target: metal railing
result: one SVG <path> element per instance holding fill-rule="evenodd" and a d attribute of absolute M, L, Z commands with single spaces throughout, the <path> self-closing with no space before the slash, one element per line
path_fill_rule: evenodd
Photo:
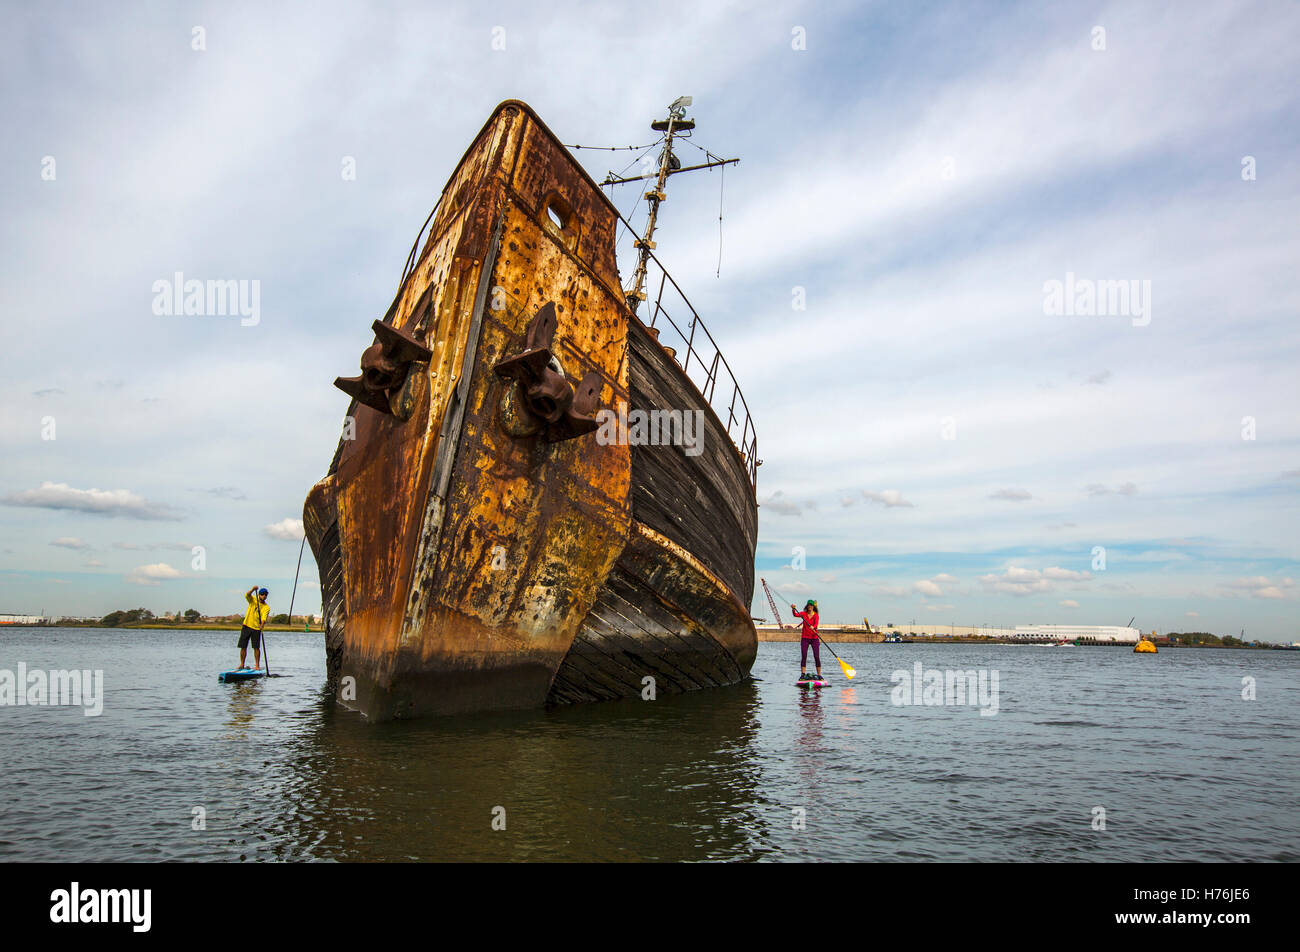
<path fill-rule="evenodd" d="M 647 327 L 658 331 L 662 339 L 663 328 L 659 323 L 661 318 L 676 334 L 684 346 L 684 351 L 661 339 L 659 344 L 677 351 L 673 357 L 716 414 L 739 451 L 755 490 L 758 461 L 756 432 L 746 400 L 725 358 L 690 301 L 651 251 L 647 257 L 659 269 L 659 287 L 652 306 L 647 298 L 648 317 L 637 315 Z M 685 331 L 668 310 L 671 303 L 680 320 L 687 325 Z M 647 274 L 646 289 L 653 287 L 652 277 Z M 718 386 L 722 382 L 721 396 Z"/>

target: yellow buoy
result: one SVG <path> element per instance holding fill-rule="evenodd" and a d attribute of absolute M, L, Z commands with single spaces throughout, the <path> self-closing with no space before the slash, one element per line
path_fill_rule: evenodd
<path fill-rule="evenodd" d="M 1142 637 L 1135 646 L 1134 653 L 1157 653 L 1157 648 L 1153 642 Z"/>

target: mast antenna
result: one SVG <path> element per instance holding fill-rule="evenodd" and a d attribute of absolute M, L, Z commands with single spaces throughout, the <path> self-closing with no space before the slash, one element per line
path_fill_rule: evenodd
<path fill-rule="evenodd" d="M 646 299 L 645 283 L 650 252 L 656 247 L 653 238 L 657 223 L 660 204 L 666 199 L 665 185 L 670 174 L 738 163 L 738 158 L 716 160 L 684 168 L 672 151 L 675 136 L 694 130 L 695 122 L 686 117 L 686 109 L 692 105 L 692 96 L 680 96 L 669 105 L 667 118 L 653 121 L 651 129 L 664 133 L 664 145 L 659 157 L 658 172 L 638 176 L 624 177 L 609 173 L 602 185 L 619 184 L 644 179 L 655 178 L 654 186 L 643 195 L 649 204 L 649 213 L 644 233 L 632 243 L 638 252 L 637 265 L 625 297 L 629 309 L 636 313 L 640 303 Z"/>

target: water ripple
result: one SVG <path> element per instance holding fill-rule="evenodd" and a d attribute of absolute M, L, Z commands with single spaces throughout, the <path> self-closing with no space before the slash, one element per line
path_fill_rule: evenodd
<path fill-rule="evenodd" d="M 997 646 L 844 645 L 840 652 L 860 676 L 814 693 L 793 688 L 795 646 L 761 644 L 755 671 L 761 682 L 648 703 L 635 700 L 557 710 L 373 725 L 332 705 L 324 691 L 321 636 L 280 634 L 271 645 L 282 679 L 219 685 L 214 673 L 233 662 L 232 632 L 6 631 L 0 641 L 0 668 L 103 668 L 106 706 L 97 719 L 67 708 L 0 708 L 7 796 L 0 803 L 0 860 L 426 861 L 430 860 L 1043 861 L 1296 861 L 1300 854 L 1300 752 L 1292 740 L 1300 727 L 1300 654 L 1174 649 L 1149 658 L 1106 649 L 1040 653 Z M 999 671 L 998 714 L 981 716 L 978 706 L 894 705 L 892 675 L 919 660 L 926 666 Z M 1243 670 L 1270 686 L 1251 703 L 1239 697 Z M 506 829 L 492 829 L 496 808 L 505 809 Z"/>

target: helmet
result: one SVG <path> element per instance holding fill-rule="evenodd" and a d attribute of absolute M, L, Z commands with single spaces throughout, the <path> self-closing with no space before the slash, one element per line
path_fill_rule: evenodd
<path fill-rule="evenodd" d="M 269 595 L 269 590 L 263 587 L 259 590 L 258 594 L 261 596 Z"/>

